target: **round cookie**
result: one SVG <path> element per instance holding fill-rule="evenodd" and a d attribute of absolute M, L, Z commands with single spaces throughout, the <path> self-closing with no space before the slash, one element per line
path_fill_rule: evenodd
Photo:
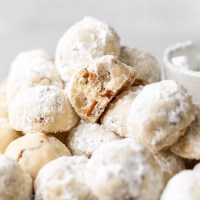
<path fill-rule="evenodd" d="M 24 91 L 18 94 L 12 102 L 9 107 L 9 121 L 11 126 L 16 130 L 25 132 L 46 132 L 44 133 L 62 132 L 67 131 L 76 126 L 79 120 L 78 116 L 73 109 L 69 102 L 65 91 L 57 87 L 51 86 L 35 86 Z"/>
<path fill-rule="evenodd" d="M 7 98 L 7 83 L 5 80 L 4 82 L 0 84 L 0 118 L 8 118 L 8 113 Z"/>
<path fill-rule="evenodd" d="M 118 61 L 114 56 L 108 55 L 102 57 L 98 59 L 93 63 L 95 67 L 92 68 L 96 70 L 91 70 L 84 68 L 81 69 L 76 72 L 71 81 L 69 93 L 69 99 L 77 114 L 83 119 L 89 122 L 93 123 L 97 122 L 103 113 L 105 109 L 111 100 L 122 90 L 126 87 L 130 86 L 134 82 L 136 73 L 132 68 Z"/>
<path fill-rule="evenodd" d="M 197 112 L 195 121 L 192 122 L 192 123 L 186 131 L 186 134 L 182 137 L 171 147 L 171 151 L 175 154 L 187 159 L 191 159 L 200 160 L 200 147 L 199 149 L 200 143 L 200 109 L 198 109 Z"/>
<path fill-rule="evenodd" d="M 83 121 L 81 121 L 81 123 L 76 127 L 69 132 L 69 134 L 66 145 L 69 148 L 73 155 L 84 155 L 90 158 L 94 151 L 98 149 L 103 143 L 111 141 L 120 139 L 121 138 L 117 136 L 111 131 L 102 125 L 100 125 L 96 123 L 94 124 Z"/>
<path fill-rule="evenodd" d="M 106 110 L 106 111 L 101 119 L 101 123 L 108 128 L 116 133 L 122 137 L 128 137 L 128 130 L 127 132 L 128 127 L 126 126 L 128 126 L 127 122 L 128 114 L 131 108 L 131 104 L 134 100 L 136 96 L 140 93 L 143 88 L 142 86 L 133 86 L 135 87 L 131 87 L 121 92 L 109 105 Z"/>
<path fill-rule="evenodd" d="M 149 53 L 141 49 L 135 48 L 132 49 L 128 47 L 121 47 L 120 57 L 119 59 L 124 63 L 125 63 L 130 66 L 134 67 L 137 73 L 137 77 L 135 83 L 134 81 L 134 85 L 143 85 L 155 82 L 158 82 L 160 79 L 160 68 L 159 64 L 155 58 Z"/>
<path fill-rule="evenodd" d="M 16 132 L 16 131 L 12 129 L 8 123 L 8 120 L 5 118 L 0 118 L 0 153 L 4 153 L 7 147 L 11 142 L 20 137 L 20 134 Z"/>
<path fill-rule="evenodd" d="M 16 95 L 17 94 L 22 91 L 26 90 L 27 88 L 32 87 L 38 85 L 51 85 L 56 86 L 62 88 L 63 86 L 62 80 L 61 80 L 54 64 L 53 58 L 45 51 L 40 49 L 36 50 L 33 50 L 20 53 L 15 59 L 12 64 L 8 78 L 8 85 L 7 98 L 9 103 L 11 102 Z"/>
<path fill-rule="evenodd" d="M 179 172 L 185 169 L 185 166 L 184 159 L 174 154 L 169 151 L 164 151 L 166 152 L 161 152 L 155 155 L 154 154 L 155 159 L 158 163 L 163 171 L 164 175 L 164 178 L 166 182 L 172 177 Z"/>
<path fill-rule="evenodd" d="M 32 177 L 34 179 L 35 179 L 39 171 L 44 165 L 50 161 L 62 156 L 70 156 L 71 154 L 67 147 L 61 142 L 55 138 L 42 133 L 29 133 L 22 137 L 21 137 L 14 141 L 10 143 L 5 152 L 5 154 L 18 162 L 24 171 L 28 172 Z"/>
<path fill-rule="evenodd" d="M 46 164 L 40 171 L 38 175 L 34 184 L 35 186 L 35 200 L 64 200 L 62 199 L 69 200 L 93 200 L 95 199 L 91 193 L 91 192 L 85 181 L 86 178 L 85 175 L 87 159 L 84 157 L 80 157 L 74 156 L 72 157 L 61 157 Z"/>
<path fill-rule="evenodd" d="M 3 200 L 27 200 L 31 198 L 32 192 L 32 180 L 30 176 L 30 175 L 23 171 L 17 163 L 13 160 L 2 154 L 0 154 L 0 199 Z"/>
<path fill-rule="evenodd" d="M 129 135 L 137 138 L 151 150 L 151 151 L 156 152 L 160 151 L 172 145 L 184 134 L 186 129 L 191 123 L 195 119 L 196 108 L 192 102 L 191 98 L 184 87 L 176 82 L 172 80 L 165 80 L 160 82 L 147 85 L 140 93 L 135 99 L 132 104 L 128 119 L 128 129 Z"/>
<path fill-rule="evenodd" d="M 138 142 L 132 139 L 124 139 L 122 140 L 114 141 L 107 143 L 102 144 L 100 148 L 96 151 L 88 162 L 87 171 L 87 180 L 88 184 L 91 188 L 92 192 L 100 199 L 115 200 L 125 200 L 129 199 L 146 200 L 158 200 L 161 192 L 164 186 L 164 181 L 162 177 L 162 173 L 160 168 L 150 151 Z"/>
<path fill-rule="evenodd" d="M 80 67 L 85 67 L 96 59 L 105 55 L 111 55 L 118 56 L 120 52 L 120 42 L 119 37 L 112 27 L 107 24 L 106 23 L 92 17 L 85 17 L 85 18 L 72 26 L 64 35 L 59 41 L 56 49 L 55 62 L 62 79 L 67 83 L 67 88 L 72 76 Z"/>
<path fill-rule="evenodd" d="M 199 200 L 200 194 L 200 189 L 199 191 L 200 185 L 200 174 L 197 172 L 190 170 L 184 170 L 173 177 L 168 183 L 162 194 L 161 199 L 162 200 Z"/>

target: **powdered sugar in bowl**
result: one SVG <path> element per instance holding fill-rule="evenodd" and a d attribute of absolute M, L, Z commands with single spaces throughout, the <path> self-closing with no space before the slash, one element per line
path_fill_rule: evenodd
<path fill-rule="evenodd" d="M 164 71 L 165 79 L 172 79 L 177 81 L 184 85 L 192 96 L 193 96 L 193 100 L 195 103 L 200 105 L 200 42 L 194 42 L 188 41 L 183 43 L 179 43 L 165 50 L 164 55 Z"/>

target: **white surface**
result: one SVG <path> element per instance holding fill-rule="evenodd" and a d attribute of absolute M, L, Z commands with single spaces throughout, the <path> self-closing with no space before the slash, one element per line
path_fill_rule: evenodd
<path fill-rule="evenodd" d="M 0 81 L 6 76 L 11 62 L 20 51 L 41 47 L 45 48 L 53 54 L 58 40 L 71 25 L 85 16 L 90 15 L 109 22 L 118 32 L 122 39 L 122 43 L 134 47 L 141 47 L 150 51 L 161 61 L 164 49 L 178 42 L 189 40 L 199 40 L 200 32 L 200 23 L 199 25 L 200 14 L 199 10 L 200 6 L 200 0 L 112 0 L 0 0 Z"/>

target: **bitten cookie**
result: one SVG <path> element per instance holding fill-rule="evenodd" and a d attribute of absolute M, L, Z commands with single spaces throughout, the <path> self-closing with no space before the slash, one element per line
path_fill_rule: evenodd
<path fill-rule="evenodd" d="M 20 137 L 20 134 L 16 132 L 16 131 L 12 129 L 8 123 L 8 120 L 5 118 L 0 118 L 0 153 L 4 153 L 7 147 L 11 142 Z"/>
<path fill-rule="evenodd" d="M 128 47 L 121 47 L 120 60 L 130 66 L 134 67 L 137 73 L 137 77 L 135 83 L 134 81 L 134 85 L 143 85 L 155 82 L 158 82 L 160 79 L 160 68 L 159 64 L 155 58 L 149 53 L 141 49 L 135 48 L 132 49 Z"/>
<path fill-rule="evenodd" d="M 7 97 L 7 81 L 4 81 L 4 82 L 0 84 L 0 118 L 8 118 L 8 112 Z"/>
<path fill-rule="evenodd" d="M 162 197 L 161 195 L 161 200 L 199 200 L 200 194 L 200 174 L 197 172 L 190 170 L 184 170 L 176 175 L 171 179 L 170 180 L 167 185 L 163 192 Z"/>
<path fill-rule="evenodd" d="M 200 109 L 198 109 L 195 121 L 192 122 L 192 123 L 186 131 L 186 134 L 182 137 L 171 147 L 171 151 L 176 154 L 184 158 L 189 159 L 193 159 L 200 160 Z"/>
<path fill-rule="evenodd" d="M 185 166 L 184 159 L 174 154 L 169 151 L 164 151 L 166 152 L 161 152 L 155 155 L 154 156 L 156 161 L 157 161 L 161 168 L 164 174 L 164 178 L 166 182 L 167 183 L 169 179 L 179 172 L 185 169 Z"/>
<path fill-rule="evenodd" d="M 70 156 L 71 154 L 67 147 L 61 142 L 55 138 L 49 136 L 42 133 L 29 133 L 22 137 L 21 137 L 14 141 L 10 143 L 5 152 L 5 154 L 18 162 L 24 171 L 25 171 L 31 175 L 33 179 L 35 179 L 41 167 L 42 167 L 47 163 L 50 161 L 55 159 L 61 156 Z"/>
<path fill-rule="evenodd" d="M 46 164 L 40 171 L 37 177 L 34 185 L 35 191 L 35 200 L 42 200 L 40 199 L 47 200 L 95 200 L 90 190 L 85 181 L 85 172 L 87 160 L 85 157 L 79 157 L 76 156 L 72 157 L 61 157 Z"/>
<path fill-rule="evenodd" d="M 53 58 L 45 51 L 40 49 L 36 50 L 33 50 L 20 53 L 15 59 L 12 64 L 8 78 L 7 94 L 7 98 L 9 103 L 12 102 L 13 98 L 20 92 L 25 90 L 30 87 L 32 87 L 38 85 L 51 85 L 56 86 L 62 88 L 63 84 L 61 80 L 54 64 Z"/>
<path fill-rule="evenodd" d="M 83 68 L 76 72 L 71 82 L 69 93 L 69 99 L 72 105 L 79 116 L 83 119 L 90 122 L 94 123 L 98 121 L 105 109 L 108 104 L 121 90 L 130 85 L 134 82 L 135 77 L 136 73 L 128 66 L 115 59 L 115 57 L 108 55 L 96 60 L 94 70 L 90 70 L 85 68 Z"/>
<path fill-rule="evenodd" d="M 29 174 L 23 171 L 17 163 L 17 162 L 13 160 L 2 154 L 0 154 L 0 199 L 3 200 L 28 200 L 31 198 L 32 192 L 32 180 Z"/>
<path fill-rule="evenodd" d="M 128 130 L 130 135 L 137 138 L 144 144 L 153 152 L 157 152 L 169 147 L 175 143 L 179 138 L 185 134 L 185 130 L 191 123 L 195 119 L 196 108 L 192 102 L 191 98 L 184 87 L 176 82 L 171 80 L 165 80 L 160 82 L 147 85 L 140 93 L 135 99 L 132 104 L 128 119 Z"/>
<path fill-rule="evenodd" d="M 125 200 L 129 199 L 146 200 L 158 200 L 161 192 L 164 186 L 164 181 L 162 177 L 162 173 L 160 168 L 150 151 L 138 142 L 132 139 L 122 139 L 124 140 L 113 141 L 108 143 L 102 144 L 100 148 L 96 151 L 88 162 L 87 171 L 87 180 L 88 184 L 91 188 L 93 193 L 100 199 L 115 200 Z"/>
<path fill-rule="evenodd" d="M 120 51 L 120 42 L 119 37 L 113 28 L 107 24 L 99 20 L 92 17 L 85 17 L 84 19 L 77 23 L 72 26 L 64 35 L 59 41 L 56 50 L 55 62 L 58 70 L 62 78 L 65 82 L 67 88 L 72 76 L 76 71 L 76 70 L 80 68 L 85 67 L 89 64 L 95 59 L 101 57 L 105 55 L 111 55 L 118 56 Z"/>
<path fill-rule="evenodd" d="M 16 130 L 25 132 L 43 132 L 47 133 L 58 132 L 62 132 L 67 131 L 74 127 L 78 123 L 79 119 L 78 115 L 75 112 L 69 102 L 65 91 L 57 87 L 51 86 L 35 86 L 24 91 L 18 94 L 12 102 L 9 107 L 9 121 L 11 126 Z"/>
<path fill-rule="evenodd" d="M 120 139 L 121 138 L 117 136 L 111 131 L 102 125 L 89 123 L 84 121 L 80 121 L 82 122 L 76 127 L 69 132 L 69 134 L 66 145 L 69 148 L 73 155 L 84 155 L 90 158 L 94 151 L 98 149 L 103 143 L 111 141 Z"/>
<path fill-rule="evenodd" d="M 136 86 L 134 87 L 127 88 L 127 90 L 122 91 L 109 105 L 106 110 L 106 111 L 101 119 L 101 123 L 105 126 L 119 135 L 123 137 L 128 137 L 128 130 L 127 132 L 128 126 L 127 119 L 128 121 L 128 113 L 129 113 L 131 109 L 131 105 L 135 98 L 141 91 L 144 88 L 141 86 Z"/>

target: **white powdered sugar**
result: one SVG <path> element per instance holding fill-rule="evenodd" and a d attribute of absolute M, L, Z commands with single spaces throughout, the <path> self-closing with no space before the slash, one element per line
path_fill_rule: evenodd
<path fill-rule="evenodd" d="M 138 138 L 153 151 L 159 151 L 166 147 L 170 146 L 174 143 L 183 135 L 185 130 L 190 124 L 194 120 L 195 116 L 196 109 L 192 101 L 185 88 L 181 85 L 171 80 L 166 80 L 157 83 L 153 83 L 146 86 L 135 99 L 132 104 L 131 110 L 128 121 L 129 133 L 131 135 Z"/>
<path fill-rule="evenodd" d="M 34 186 L 36 195 L 35 196 L 35 200 L 45 199 L 52 200 L 63 200 L 61 199 L 70 200 L 94 200 L 96 199 L 92 194 L 90 190 L 85 181 L 86 180 L 85 173 L 86 169 L 87 159 L 84 157 L 72 156 L 74 157 L 61 157 L 55 160 L 50 162 L 41 169 L 35 182 Z"/>
<path fill-rule="evenodd" d="M 142 145 L 136 141 L 131 139 L 122 139 L 124 140 L 115 141 L 103 144 L 97 151 L 95 151 L 92 157 L 88 163 L 88 169 L 87 173 L 88 183 L 91 188 L 93 193 L 101 199 L 105 199 L 110 200 L 114 199 L 117 200 L 125 199 L 146 200 L 158 200 L 161 192 L 164 186 L 164 182 L 162 178 L 162 173 L 160 168 L 154 159 L 152 154 Z"/>
<path fill-rule="evenodd" d="M 200 176 L 199 172 L 194 171 L 190 170 L 184 170 L 173 177 L 168 183 L 162 194 L 161 199 L 162 200 L 199 200 L 200 194 L 200 189 L 199 191 L 200 183 Z"/>
<path fill-rule="evenodd" d="M 32 87 L 38 85 L 51 85 L 56 86 L 62 88 L 63 84 L 54 65 L 52 57 L 46 52 L 44 50 L 38 49 L 40 50 L 34 50 L 20 53 L 12 63 L 10 73 L 8 79 L 8 92 L 7 97 L 9 102 L 13 101 L 12 100 L 16 95 L 18 93 L 25 90 L 30 87 Z"/>
<path fill-rule="evenodd" d="M 90 157 L 96 149 L 97 150 L 103 143 L 107 142 L 120 139 L 121 138 L 117 136 L 111 131 L 102 125 L 89 123 L 82 120 L 80 124 L 69 132 L 69 135 L 67 141 L 67 146 L 71 151 L 73 155 L 84 155 L 88 157 Z"/>
<path fill-rule="evenodd" d="M 174 154 L 169 151 L 164 151 L 159 153 L 154 155 L 154 156 L 156 160 L 160 166 L 164 174 L 164 178 L 166 183 L 172 177 L 179 172 L 185 169 L 185 166 L 184 159 Z"/>
<path fill-rule="evenodd" d="M 9 121 L 12 127 L 19 131 L 23 131 L 24 133 L 31 132 L 54 132 L 67 131 L 74 127 L 78 123 L 79 119 L 71 106 L 65 93 L 62 89 L 52 86 L 37 86 L 28 89 L 25 91 L 18 94 L 10 105 L 9 110 Z"/>
<path fill-rule="evenodd" d="M 81 67 L 86 67 L 97 58 L 106 55 L 113 55 L 118 56 L 120 49 L 119 38 L 116 32 L 107 24 L 94 18 L 90 17 L 85 17 L 85 18 L 71 27 L 64 35 L 59 41 L 56 50 L 55 62 L 62 79 L 67 83 L 70 83 L 71 76 Z"/>
<path fill-rule="evenodd" d="M 128 47 L 121 47 L 120 60 L 128 65 L 133 67 L 136 70 L 137 74 L 137 79 L 142 80 L 144 84 L 147 84 L 159 81 L 160 79 L 160 68 L 159 64 L 155 58 L 149 53 L 143 50 L 138 48 L 134 48 L 132 49 Z"/>
<path fill-rule="evenodd" d="M 1 174 L 0 183 L 0 199 L 3 200 L 9 200 L 13 199 L 18 200 L 26 200 L 30 198 L 32 194 L 32 180 L 29 174 L 23 171 L 20 167 L 17 162 L 13 160 L 2 154 L 0 154 L 0 176 Z"/>
<path fill-rule="evenodd" d="M 171 147 L 171 151 L 176 154 L 182 157 L 189 159 L 194 159 L 199 160 L 200 158 L 200 110 L 198 107 L 196 116 L 195 121 L 194 120 L 186 131 L 185 135 L 179 139 L 177 143 L 176 143 Z"/>

